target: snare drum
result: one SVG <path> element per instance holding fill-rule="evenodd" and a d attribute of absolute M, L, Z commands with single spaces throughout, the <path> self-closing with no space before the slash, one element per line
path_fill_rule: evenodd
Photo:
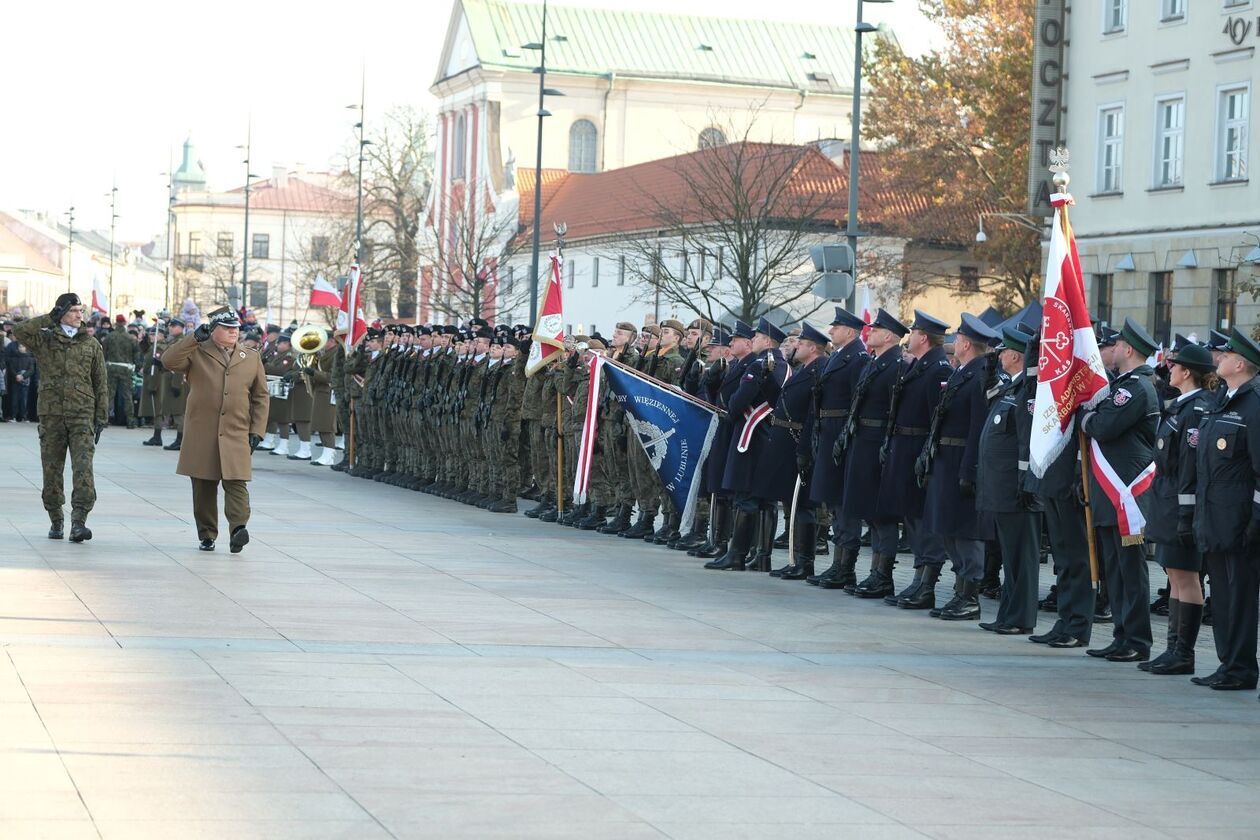
<path fill-rule="evenodd" d="M 287 399 L 291 388 L 291 383 L 283 381 L 280 376 L 267 375 L 267 389 L 269 397 L 276 399 Z"/>

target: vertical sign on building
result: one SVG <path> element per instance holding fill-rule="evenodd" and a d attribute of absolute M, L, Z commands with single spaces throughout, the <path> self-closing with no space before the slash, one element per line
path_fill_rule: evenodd
<path fill-rule="evenodd" d="M 1053 214 L 1049 199 L 1053 189 L 1048 169 L 1050 151 L 1062 143 L 1061 131 L 1064 108 L 1063 104 L 1065 25 L 1065 0 L 1037 0 L 1031 95 L 1031 123 L 1028 186 L 1028 210 L 1031 216 L 1049 217 Z"/>

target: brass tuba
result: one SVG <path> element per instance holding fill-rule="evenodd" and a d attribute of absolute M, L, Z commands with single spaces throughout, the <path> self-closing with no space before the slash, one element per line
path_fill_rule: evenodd
<path fill-rule="evenodd" d="M 328 331 L 320 326 L 311 324 L 301 327 L 293 332 L 291 336 L 291 345 L 298 356 L 298 365 L 304 382 L 309 392 L 313 392 L 313 384 L 311 380 L 311 374 L 315 367 L 317 358 L 322 351 L 328 346 L 330 339 Z"/>

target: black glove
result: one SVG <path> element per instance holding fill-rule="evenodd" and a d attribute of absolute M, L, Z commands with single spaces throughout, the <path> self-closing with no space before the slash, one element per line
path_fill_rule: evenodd
<path fill-rule="evenodd" d="M 1017 497 L 1017 502 L 1020 508 L 1025 511 L 1030 511 L 1035 510 L 1037 503 L 1037 499 L 1036 495 L 1026 490 L 1019 490 Z"/>
<path fill-rule="evenodd" d="M 1088 507 L 1087 506 L 1082 482 L 1079 480 L 1073 484 L 1073 496 L 1078 506 L 1082 508 Z"/>
<path fill-rule="evenodd" d="M 170 391 L 172 397 L 178 398 L 181 394 L 181 389 L 176 386 L 171 386 Z"/>
<path fill-rule="evenodd" d="M 1245 532 L 1244 541 L 1246 547 L 1253 550 L 1260 547 L 1260 520 L 1251 520 L 1248 525 Z"/>
<path fill-rule="evenodd" d="M 974 482 L 967 480 L 959 480 L 959 490 L 963 499 L 974 499 L 976 495 L 976 486 Z"/>
<path fill-rule="evenodd" d="M 286 373 L 281 376 L 281 381 L 287 384 L 290 384 L 294 381 L 296 374 L 292 371 Z"/>
<path fill-rule="evenodd" d="M 251 453 L 255 451 L 263 439 L 263 437 L 252 433 L 248 436 Z"/>
<path fill-rule="evenodd" d="M 94 443 L 100 444 L 99 443 L 103 430 L 105 429 L 107 424 L 97 422 L 99 423 L 94 424 Z"/>
<path fill-rule="evenodd" d="M 212 329 L 209 323 L 201 323 L 195 330 L 193 334 L 195 341 L 199 342 L 203 342 L 209 339 Z"/>
<path fill-rule="evenodd" d="M 917 485 L 920 489 L 926 487 L 928 477 L 930 469 L 930 463 L 926 454 L 924 453 L 919 455 L 914 464 L 913 467 Z"/>
<path fill-rule="evenodd" d="M 510 427 L 505 424 L 500 433 L 500 438 L 502 442 L 507 442 L 511 439 L 511 435 L 512 431 Z"/>
<path fill-rule="evenodd" d="M 796 465 L 798 474 L 804 479 L 809 475 L 812 470 L 813 465 L 813 461 L 809 454 L 797 452 L 796 457 Z"/>

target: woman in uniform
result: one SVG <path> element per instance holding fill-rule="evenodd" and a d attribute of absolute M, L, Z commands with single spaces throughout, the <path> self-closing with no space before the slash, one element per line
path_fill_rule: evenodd
<path fill-rule="evenodd" d="M 1168 407 L 1157 431 L 1155 460 L 1156 474 L 1151 490 L 1152 506 L 1147 532 L 1156 549 L 1156 559 L 1168 574 L 1169 584 L 1167 649 L 1154 660 L 1137 664 L 1139 668 L 1155 674 L 1189 674 L 1194 672 L 1194 649 L 1202 619 L 1203 599 L 1199 576 L 1202 560 L 1194 539 L 1196 464 L 1200 422 L 1213 400 L 1217 378 L 1210 351 L 1196 344 L 1189 343 L 1167 356 L 1169 384 L 1178 394 Z"/>

